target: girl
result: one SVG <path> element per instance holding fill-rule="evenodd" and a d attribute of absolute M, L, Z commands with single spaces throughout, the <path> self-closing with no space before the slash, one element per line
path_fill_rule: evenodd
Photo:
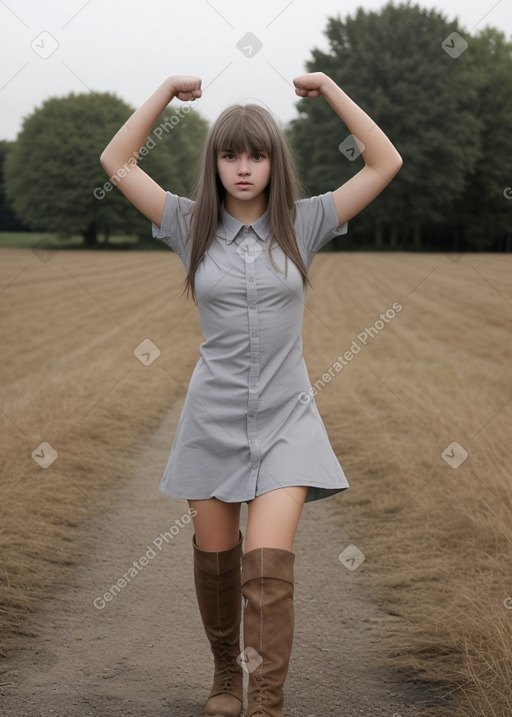
<path fill-rule="evenodd" d="M 284 135 L 270 114 L 257 105 L 233 106 L 224 111 L 213 125 L 206 140 L 195 201 L 166 192 L 137 165 L 116 182 L 123 194 L 153 223 L 153 236 L 166 242 L 179 255 L 187 271 L 186 284 L 198 306 L 204 336 L 160 489 L 171 496 L 187 499 L 194 519 L 194 578 L 200 614 L 214 657 L 214 682 L 203 713 L 208 717 L 239 717 L 242 707 L 243 668 L 248 674 L 248 717 L 283 717 L 283 690 L 293 639 L 294 538 L 304 503 L 337 493 L 349 487 L 313 399 L 302 352 L 301 331 L 307 273 L 316 252 L 384 189 L 402 165 L 401 157 L 386 136 L 356 104 L 324 73 L 309 73 L 293 79 L 297 95 L 303 98 L 325 97 L 364 149 L 365 167 L 335 191 L 300 201 L 294 165 Z M 140 151 L 159 115 L 174 97 L 186 102 L 202 97 L 200 78 L 171 75 L 132 116 L 103 151 L 100 163 L 111 177 Z M 239 526 L 241 503 L 249 504 L 244 550 Z M 240 653 L 241 595 L 244 599 L 244 650 Z"/>

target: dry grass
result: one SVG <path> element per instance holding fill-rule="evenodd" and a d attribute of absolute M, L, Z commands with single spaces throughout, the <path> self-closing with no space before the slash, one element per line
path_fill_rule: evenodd
<path fill-rule="evenodd" d="M 335 356 L 397 300 L 404 308 L 320 393 L 316 400 L 352 486 L 338 506 L 343 524 L 349 528 L 352 541 L 366 554 L 366 560 L 353 578 L 361 580 L 387 613 L 385 643 L 391 665 L 443 686 L 461 703 L 464 715 L 510 715 L 512 711 L 512 675 L 511 608 L 512 504 L 510 426 L 512 389 L 510 380 L 512 257 L 468 255 L 456 264 L 443 255 L 353 255 L 317 260 L 313 280 L 318 290 L 309 303 L 318 316 L 308 315 L 305 325 L 305 345 L 312 382 L 324 373 Z M 470 454 L 458 468 L 451 468 L 440 455 L 455 440 Z"/>
<path fill-rule="evenodd" d="M 133 451 L 159 422 L 176 397 L 184 395 L 189 374 L 197 357 L 191 346 L 197 344 L 198 326 L 195 314 L 189 315 L 178 332 L 171 329 L 192 307 L 179 300 L 174 280 L 176 273 L 172 254 L 59 252 L 43 264 L 31 250 L 0 249 L 0 295 L 3 354 L 1 368 L 0 423 L 4 448 L 1 458 L 0 507 L 0 631 L 5 641 L 25 628 L 23 615 L 54 579 L 59 565 L 75 560 L 77 547 L 73 542 L 75 529 L 86 517 L 102 509 L 110 488 L 128 470 Z M 143 366 L 132 351 L 144 338 L 153 339 L 163 354 L 150 366 Z M 44 440 L 58 452 L 58 459 L 48 468 L 42 469 L 31 457 L 32 451 Z M 147 478 L 157 487 L 159 476 L 152 475 Z"/>
<path fill-rule="evenodd" d="M 362 349 L 315 397 L 332 442 L 351 483 L 351 490 L 324 504 L 337 512 L 352 541 L 365 553 L 366 561 L 352 575 L 378 601 L 384 617 L 384 645 L 391 666 L 444 686 L 458 702 L 462 714 L 503 716 L 512 714 L 512 621 L 511 546 L 510 420 L 512 391 L 510 380 L 512 256 L 467 255 L 454 263 L 445 255 L 369 254 L 320 254 L 313 267 L 304 325 L 304 352 L 313 384 L 356 340 Z M 23 616 L 56 576 L 60 564 L 76 560 L 75 527 L 108 499 L 110 487 L 128 471 L 133 448 L 140 444 L 176 398 L 184 394 L 202 336 L 194 306 L 179 298 L 183 271 L 176 254 L 59 252 L 44 264 L 29 250 L 2 249 L 0 275 L 3 347 L 0 425 L 5 444 L 0 492 L 0 631 L 11 636 L 24 629 Z M 365 347 L 358 336 L 396 301 L 404 307 Z M 143 366 L 132 354 L 143 338 L 151 338 L 162 354 L 152 366 Z M 58 450 L 59 458 L 45 471 L 32 460 L 31 451 L 43 440 Z M 457 469 L 447 464 L 440 455 L 455 440 L 470 454 Z M 147 476 L 155 490 L 160 476 Z"/>

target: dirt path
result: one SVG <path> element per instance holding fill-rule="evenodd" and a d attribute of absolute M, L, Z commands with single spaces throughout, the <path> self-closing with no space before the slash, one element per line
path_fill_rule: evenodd
<path fill-rule="evenodd" d="M 167 498 L 156 490 L 182 404 L 177 404 L 143 450 L 130 478 L 113 493 L 110 507 L 87 524 L 77 557 L 79 566 L 69 569 L 68 582 L 57 585 L 39 612 L 32 619 L 40 637 L 23 639 L 20 651 L 4 661 L 0 678 L 0 717 L 128 717 L 199 717 L 209 686 L 212 659 L 200 623 L 193 590 L 191 552 L 192 525 L 186 523 L 186 502 Z M 387 619 L 370 601 L 352 573 L 339 562 L 338 555 L 350 541 L 332 518 L 343 509 L 343 495 L 306 506 L 296 541 L 296 626 L 294 650 L 286 690 L 287 717 L 358 717 L 382 715 L 400 717 L 437 713 L 427 709 L 423 701 L 428 697 L 412 685 L 398 685 L 378 666 L 380 635 Z M 112 600 L 105 601 L 104 594 L 125 574 L 129 579 Z M 173 526 L 168 543 L 160 537 Z M 148 553 L 147 566 L 139 559 Z"/>

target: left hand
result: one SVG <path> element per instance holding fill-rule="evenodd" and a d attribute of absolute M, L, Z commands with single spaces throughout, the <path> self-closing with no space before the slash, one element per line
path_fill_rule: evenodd
<path fill-rule="evenodd" d="M 298 96 L 305 98 L 315 98 L 323 94 L 323 89 L 328 82 L 330 81 L 328 76 L 322 72 L 316 72 L 297 76 L 293 81 L 296 89 L 295 91 Z"/>

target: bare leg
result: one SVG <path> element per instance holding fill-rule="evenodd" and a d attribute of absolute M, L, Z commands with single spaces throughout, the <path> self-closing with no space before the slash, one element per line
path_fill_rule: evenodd
<path fill-rule="evenodd" d="M 245 553 L 260 547 L 272 547 L 292 551 L 296 532 L 302 509 L 308 493 L 308 487 L 294 486 L 274 490 L 257 497 L 248 503 L 248 514 L 245 545 Z"/>
<path fill-rule="evenodd" d="M 189 500 L 189 506 L 197 512 L 193 519 L 196 543 L 199 548 L 206 551 L 225 551 L 236 545 L 239 539 L 240 503 L 227 503 L 214 498 L 203 500 Z"/>

